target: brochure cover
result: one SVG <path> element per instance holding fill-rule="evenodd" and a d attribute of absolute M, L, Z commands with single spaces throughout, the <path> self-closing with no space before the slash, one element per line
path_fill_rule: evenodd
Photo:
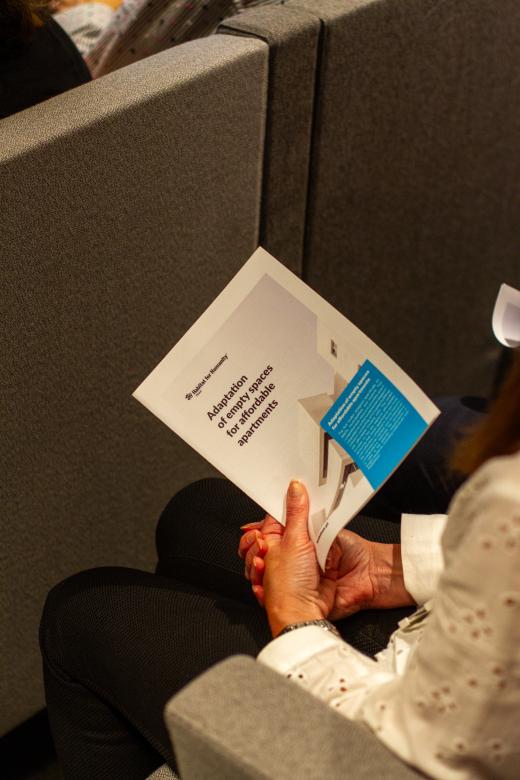
<path fill-rule="evenodd" d="M 414 382 L 377 345 L 283 265 L 260 247 L 198 320 L 135 391 L 136 398 L 282 524 L 285 518 L 284 498 L 289 480 L 298 478 L 306 485 L 310 499 L 309 533 L 316 546 L 319 563 L 323 568 L 330 545 L 339 531 L 354 517 L 387 479 L 436 418 L 439 411 Z"/>

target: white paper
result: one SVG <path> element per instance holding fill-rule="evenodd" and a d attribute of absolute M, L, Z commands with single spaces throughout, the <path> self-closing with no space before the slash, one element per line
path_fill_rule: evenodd
<path fill-rule="evenodd" d="M 520 346 L 520 291 L 504 283 L 503 283 L 500 288 L 493 312 L 492 323 L 493 331 L 498 341 L 503 345 L 507 347 L 514 348 Z"/>
<path fill-rule="evenodd" d="M 318 561 L 323 568 L 333 538 L 375 493 L 360 465 L 320 426 L 320 420 L 352 386 L 351 379 L 366 360 L 387 378 L 413 408 L 427 427 L 438 416 L 438 410 L 410 378 L 363 333 L 267 252 L 259 248 L 211 305 L 137 389 L 133 395 L 277 520 L 285 522 L 285 495 L 290 479 L 299 479 L 306 485 L 310 499 L 309 533 L 317 548 Z"/>

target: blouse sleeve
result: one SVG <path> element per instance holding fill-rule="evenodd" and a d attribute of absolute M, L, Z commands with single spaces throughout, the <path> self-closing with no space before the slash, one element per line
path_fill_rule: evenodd
<path fill-rule="evenodd" d="M 447 516 L 443 514 L 429 515 L 421 515 L 403 514 L 401 521 L 401 549 L 405 586 L 417 604 L 424 604 L 433 597 L 437 587 L 438 581 L 444 567 L 441 539 L 446 525 Z"/>

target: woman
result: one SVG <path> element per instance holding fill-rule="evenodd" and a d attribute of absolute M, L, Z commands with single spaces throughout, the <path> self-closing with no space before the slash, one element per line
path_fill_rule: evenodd
<path fill-rule="evenodd" d="M 222 21 L 246 8 L 273 3 L 279 0 L 200 0 L 196 3 L 183 0 L 75 0 L 53 0 L 53 9 L 56 13 L 56 19 L 68 33 L 84 56 L 92 74 L 95 78 L 177 45 L 209 35 L 216 30 Z"/>
<path fill-rule="evenodd" d="M 89 72 L 74 44 L 59 25 L 55 23 L 48 12 L 46 0 L 4 0 L 0 5 L 0 118 L 4 118 L 90 80 Z"/>
<path fill-rule="evenodd" d="M 404 518 L 402 545 L 369 543 L 350 531 L 343 531 L 332 549 L 326 572 L 321 576 L 307 532 L 307 494 L 298 482 L 290 488 L 285 530 L 224 481 L 213 480 L 187 488 L 173 499 L 158 527 L 159 566 L 157 575 L 118 569 L 93 570 L 73 577 L 50 592 L 42 621 L 41 640 L 50 719 L 66 778 L 144 778 L 164 759 L 175 766 L 161 714 L 168 697 L 199 672 L 232 652 L 260 653 L 259 660 L 299 683 L 348 717 L 362 721 L 394 752 L 433 778 L 516 778 L 520 742 L 516 720 L 510 716 L 520 705 L 520 361 L 518 354 L 513 369 L 490 413 L 456 449 L 454 465 L 473 476 L 459 489 L 446 518 Z M 344 618 L 361 609 L 408 607 L 414 601 L 427 602 L 393 637 L 376 660 L 363 655 L 341 639 L 326 619 L 334 618 L 343 637 L 348 637 L 357 618 Z M 252 602 L 249 591 L 226 560 L 230 530 L 238 517 L 251 519 L 238 545 L 257 600 L 265 605 L 267 615 Z M 444 573 L 438 541 L 443 529 Z M 425 473 L 424 455 L 417 474 Z"/>

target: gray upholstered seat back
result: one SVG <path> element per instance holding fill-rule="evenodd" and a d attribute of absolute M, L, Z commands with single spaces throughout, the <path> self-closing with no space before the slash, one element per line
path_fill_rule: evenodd
<path fill-rule="evenodd" d="M 154 528 L 160 510 L 175 490 L 209 471 L 206 463 L 131 398 L 131 392 L 210 302 L 252 252 L 258 241 L 267 79 L 267 45 L 259 41 L 228 36 L 217 36 L 167 51 L 0 122 L 0 274 L 2 290 L 2 427 L 0 465 L 2 476 L 2 566 L 0 572 L 0 658 L 0 702 L 0 734 L 42 706 L 37 628 L 47 590 L 66 575 L 104 563 L 152 568 Z"/>
<path fill-rule="evenodd" d="M 221 33 L 255 37 L 269 44 L 269 79 L 260 234 L 260 243 L 276 257 L 301 275 L 305 233 L 309 167 L 310 162 L 320 22 L 315 16 L 304 10 L 288 8 L 286 4 L 252 8 L 225 21 L 220 28 Z"/>
<path fill-rule="evenodd" d="M 289 0 L 287 8 L 314 14 L 322 23 L 309 194 L 304 274 L 307 281 L 378 342 L 430 393 L 487 390 L 490 370 L 498 351 L 489 327 L 492 307 L 500 281 L 520 286 L 520 4 L 514 0 Z"/>

